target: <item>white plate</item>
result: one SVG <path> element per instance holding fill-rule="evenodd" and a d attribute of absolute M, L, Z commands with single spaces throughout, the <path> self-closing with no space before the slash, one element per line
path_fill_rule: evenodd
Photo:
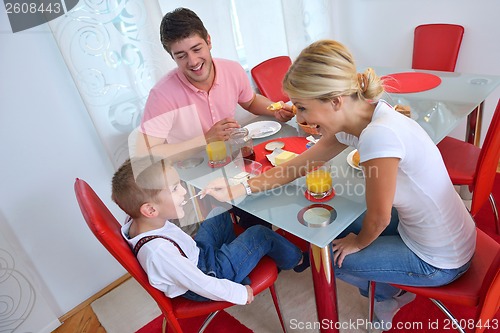
<path fill-rule="evenodd" d="M 281 128 L 281 124 L 277 122 L 273 121 L 259 121 L 247 125 L 243 127 L 247 128 L 251 137 L 256 139 L 270 136 L 278 132 Z"/>
<path fill-rule="evenodd" d="M 357 150 L 356 149 L 352 151 L 348 154 L 348 155 L 346 159 L 348 164 L 352 167 L 357 170 L 363 170 L 360 167 L 355 165 L 353 161 L 353 156 Z"/>

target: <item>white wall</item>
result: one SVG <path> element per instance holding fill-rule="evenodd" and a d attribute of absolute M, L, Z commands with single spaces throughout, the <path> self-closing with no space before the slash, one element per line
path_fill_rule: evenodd
<path fill-rule="evenodd" d="M 358 65 L 369 66 L 405 67 L 411 68 L 413 44 L 413 32 L 415 27 L 420 24 L 433 23 L 450 23 L 464 25 L 465 31 L 456 67 L 457 72 L 481 74 L 500 75 L 500 21 L 497 16 L 500 11 L 500 0 L 480 0 L 476 1 L 464 0 L 375 0 L 351 0 L 349 1 L 337 1 L 337 10 L 334 14 L 336 22 L 335 26 L 338 30 L 334 37 L 348 46 L 356 58 Z M 485 112 L 483 118 L 483 129 L 481 135 L 483 139 L 500 95 L 500 88 L 497 88 L 485 102 Z M 465 133 L 465 121 L 451 134 L 463 140 Z"/>
<path fill-rule="evenodd" d="M 11 32 L 3 5 L 0 14 L 0 159 L 0 219 L 9 225 L 22 248 L 18 252 L 25 253 L 41 281 L 37 282 L 45 287 L 49 305 L 57 316 L 61 316 L 123 274 L 123 270 L 96 240 L 87 227 L 78 208 L 73 189 L 74 179 L 79 177 L 89 182 L 108 205 L 112 207 L 110 196 L 110 181 L 113 171 L 110 161 L 98 139 L 91 121 L 50 31 L 46 25 L 15 34 Z"/>
<path fill-rule="evenodd" d="M 46 287 L 48 302 L 59 317 L 123 274 L 123 270 L 94 238 L 83 221 L 73 193 L 73 183 L 76 176 L 87 180 L 118 217 L 119 212 L 110 199 L 110 183 L 113 167 L 100 142 L 81 99 L 50 32 L 46 26 L 31 29 L 12 35 L 4 9 L 0 9 L 0 147 L 1 151 L 0 180 L 0 218 L 10 226 L 41 280 L 40 284 Z M 437 22 L 450 22 L 464 25 L 466 30 L 457 66 L 458 71 L 500 75 L 500 46 L 499 42 L 500 22 L 497 17 L 500 7 L 498 0 L 481 0 L 473 2 L 466 0 L 415 1 L 405 0 L 352 0 L 348 1 L 336 1 L 333 26 L 338 29 L 334 36 L 349 46 L 360 63 L 382 66 L 410 66 L 413 28 L 420 23 Z M 487 122 L 500 93 L 498 88 L 487 102 Z"/>

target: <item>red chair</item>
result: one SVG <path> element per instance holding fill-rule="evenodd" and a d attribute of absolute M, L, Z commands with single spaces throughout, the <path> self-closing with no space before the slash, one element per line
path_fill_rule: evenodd
<path fill-rule="evenodd" d="M 253 79 L 262 95 L 275 102 L 279 101 L 288 102 L 290 98 L 282 91 L 282 82 L 285 75 L 292 63 L 290 57 L 286 56 L 278 56 L 264 61 L 252 68 L 251 73 Z"/>
<path fill-rule="evenodd" d="M 470 190 L 473 192 L 471 208 L 471 213 L 474 217 L 489 198 L 495 216 L 496 228 L 496 232 L 500 234 L 500 223 L 496 204 L 492 192 L 498 164 L 500 156 L 500 100 L 499 100 L 483 144 L 482 149 L 474 145 L 451 137 L 445 137 L 437 146 L 440 151 L 453 184 L 458 185 L 468 185 Z"/>
<path fill-rule="evenodd" d="M 424 24 L 416 27 L 414 31 L 414 40 L 412 66 L 413 69 L 422 69 L 454 72 L 464 32 L 464 28 L 460 25 L 448 24 Z"/>
<path fill-rule="evenodd" d="M 166 331 L 167 324 L 176 333 L 183 333 L 178 319 L 198 317 L 204 315 L 209 315 L 198 332 L 202 332 L 220 310 L 233 306 L 234 304 L 227 302 L 196 302 L 181 297 L 169 298 L 164 293 L 150 285 L 147 276 L 134 255 L 128 244 L 123 238 L 120 231 L 121 227 L 119 223 L 92 189 L 84 180 L 76 179 L 74 187 L 77 200 L 83 215 L 89 227 L 96 237 L 113 256 L 142 286 L 156 302 L 163 314 L 164 318 L 162 332 Z M 285 328 L 277 300 L 274 284 L 278 275 L 277 268 L 273 260 L 268 257 L 264 257 L 249 276 L 251 280 L 251 286 L 255 295 L 269 288 L 284 332 Z"/>
<path fill-rule="evenodd" d="M 438 287 L 416 287 L 403 285 L 391 284 L 396 287 L 430 299 L 449 318 L 456 324 L 455 326 L 459 332 L 465 333 L 465 330 L 460 327 L 460 323 L 444 305 L 444 303 L 476 308 L 474 323 L 479 323 L 473 332 L 478 333 L 483 332 L 487 324 L 492 322 L 491 320 L 500 308 L 500 244 L 479 229 L 477 229 L 477 233 L 476 250 L 470 268 L 461 277 L 447 285 Z M 370 282 L 370 303 L 369 317 L 371 321 L 373 318 L 373 306 L 375 287 L 375 282 Z"/>
<path fill-rule="evenodd" d="M 452 24 L 424 24 L 416 27 L 414 31 L 414 40 L 412 66 L 413 69 L 433 70 L 454 72 L 464 32 L 464 27 Z M 477 122 L 481 117 L 483 103 L 468 116 L 468 122 L 466 130 L 466 141 L 473 144 L 478 142 L 479 131 L 476 131 Z"/>

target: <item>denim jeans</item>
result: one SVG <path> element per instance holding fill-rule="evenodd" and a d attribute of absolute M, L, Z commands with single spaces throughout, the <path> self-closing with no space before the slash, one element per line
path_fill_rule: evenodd
<path fill-rule="evenodd" d="M 237 237 L 234 232 L 233 223 L 229 214 L 225 209 L 216 208 L 208 214 L 207 218 L 201 225 L 194 239 L 200 250 L 198 268 L 206 274 L 222 279 L 227 279 L 238 283 L 249 284 L 248 275 L 265 255 L 270 256 L 275 262 L 279 269 L 287 270 L 295 267 L 302 258 L 302 253 L 299 248 L 277 233 L 261 225 L 257 225 L 250 227 Z M 183 296 L 189 299 L 201 301 L 206 301 L 207 299 L 188 290 Z"/>
<path fill-rule="evenodd" d="M 378 302 L 389 299 L 398 293 L 399 289 L 392 287 L 389 283 L 417 286 L 439 286 L 447 284 L 461 276 L 470 266 L 470 261 L 458 269 L 443 269 L 432 266 L 421 259 L 406 246 L 397 232 L 397 226 L 399 222 L 397 211 L 393 208 L 390 224 L 376 240 L 367 247 L 358 252 L 345 257 L 341 268 L 335 265 L 335 275 L 340 279 L 359 288 L 361 294 L 367 297 L 369 281 L 376 281 L 375 297 Z M 337 238 L 344 237 L 351 232 L 356 234 L 360 231 L 364 213 L 347 229 Z"/>

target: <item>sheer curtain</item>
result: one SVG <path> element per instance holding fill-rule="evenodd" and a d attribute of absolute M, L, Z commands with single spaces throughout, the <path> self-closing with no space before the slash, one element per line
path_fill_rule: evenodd
<path fill-rule="evenodd" d="M 127 137 L 138 125 L 150 89 L 163 74 L 176 66 L 159 42 L 159 24 L 164 13 L 179 7 L 187 7 L 196 12 L 203 21 L 212 38 L 212 56 L 239 61 L 247 70 L 264 60 L 281 54 L 296 57 L 301 50 L 312 41 L 332 37 L 331 20 L 333 8 L 338 1 L 318 0 L 216 0 L 209 1 L 189 0 L 83 0 L 64 16 L 49 22 L 51 29 L 104 146 L 113 164 L 117 167 L 128 157 Z"/>

